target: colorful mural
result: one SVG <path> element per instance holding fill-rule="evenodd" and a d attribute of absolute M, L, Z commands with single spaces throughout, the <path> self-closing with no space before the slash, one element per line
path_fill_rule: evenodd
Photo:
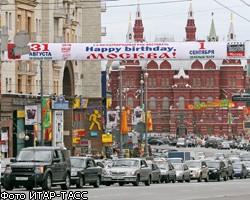
<path fill-rule="evenodd" d="M 191 104 L 187 104 L 186 107 L 187 109 L 192 110 L 198 110 L 210 108 L 222 108 L 220 107 L 234 108 L 236 107 L 236 103 L 234 102 L 232 102 L 232 100 L 225 99 L 223 100 L 216 100 L 211 102 L 207 102 L 206 104 L 206 102 L 196 103 L 195 105 Z"/>

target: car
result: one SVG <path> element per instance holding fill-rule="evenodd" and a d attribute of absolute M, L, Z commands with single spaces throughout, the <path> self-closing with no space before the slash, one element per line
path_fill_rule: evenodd
<path fill-rule="evenodd" d="M 156 164 L 159 168 L 161 172 L 161 183 L 166 182 L 164 183 L 169 183 L 171 180 L 173 184 L 174 183 L 176 182 L 176 172 L 173 165 L 171 164 L 172 163 L 166 160 L 162 160 L 164 161 L 157 161 L 155 162 Z"/>
<path fill-rule="evenodd" d="M 191 172 L 187 165 L 183 163 L 172 163 L 176 171 L 176 179 L 178 182 L 182 182 L 187 181 L 185 182 L 190 182 L 191 178 Z"/>
<path fill-rule="evenodd" d="M 224 153 L 218 152 L 216 154 L 215 152 L 213 157 L 216 159 L 225 159 L 225 157 L 226 157 Z"/>
<path fill-rule="evenodd" d="M 6 166 L 6 165 L 10 164 L 12 159 L 14 158 L 10 157 L 8 158 L 2 158 L 1 161 L 1 184 L 4 188 L 4 173 Z"/>
<path fill-rule="evenodd" d="M 238 162 L 240 163 L 233 163 L 234 175 L 236 178 L 241 178 L 239 179 L 246 178 L 247 178 L 248 174 L 247 168 L 246 168 L 245 164 Z"/>
<path fill-rule="evenodd" d="M 200 159 L 205 159 L 205 157 L 206 157 L 204 152 L 197 152 L 197 158 Z"/>
<path fill-rule="evenodd" d="M 197 147 L 197 145 L 198 145 L 196 140 L 192 138 L 189 138 L 187 141 L 187 146 L 190 147 Z"/>
<path fill-rule="evenodd" d="M 222 161 L 224 162 L 227 168 L 227 173 L 228 179 L 229 177 L 232 181 L 234 177 L 234 172 L 232 164 L 232 161 L 228 159 L 223 159 Z"/>
<path fill-rule="evenodd" d="M 118 183 L 121 187 L 122 185 L 132 183 L 133 185 L 134 186 L 138 186 L 139 182 L 143 182 L 146 186 L 149 186 L 151 182 L 152 176 L 152 172 L 151 168 L 147 165 L 147 163 L 145 159 L 137 158 L 117 158 L 119 159 L 115 160 L 112 166 L 108 168 L 103 169 L 102 178 L 102 183 L 106 185 L 106 186 L 110 186 L 111 184 Z"/>
<path fill-rule="evenodd" d="M 160 183 L 161 179 L 161 172 L 159 168 L 155 163 L 155 162 L 151 160 L 148 160 L 146 161 L 148 165 L 151 169 L 152 171 L 152 175 L 151 182 L 154 183 Z"/>
<path fill-rule="evenodd" d="M 208 139 L 205 143 L 205 148 L 210 148 L 208 147 L 217 148 L 218 144 L 217 140 L 213 139 Z"/>
<path fill-rule="evenodd" d="M 206 162 L 201 160 L 187 160 L 189 161 L 185 161 L 185 163 L 191 171 L 191 179 L 194 180 L 198 180 L 196 181 L 201 182 L 203 180 L 205 180 L 205 182 L 208 182 L 209 178 L 208 173 L 208 168 Z"/>
<path fill-rule="evenodd" d="M 248 175 L 249 178 L 250 176 L 250 161 L 243 161 L 243 162 L 247 169 Z"/>
<path fill-rule="evenodd" d="M 226 149 L 230 149 L 230 145 L 229 142 L 224 141 L 219 143 L 218 144 L 217 148 L 219 149 L 223 149 L 221 150 Z"/>
<path fill-rule="evenodd" d="M 90 157 L 82 157 L 76 156 L 72 156 L 70 157 L 71 163 L 71 185 L 76 185 L 77 188 L 81 188 L 85 185 L 87 184 L 92 185 L 96 188 L 98 188 L 99 187 L 101 182 L 102 168 L 98 166 L 97 165 L 94 159 Z"/>
<path fill-rule="evenodd" d="M 214 160 L 212 161 L 206 161 L 207 166 L 209 170 L 209 178 L 210 180 L 214 180 L 221 181 L 221 178 L 223 178 L 226 182 L 228 178 L 227 173 L 227 168 L 224 162 L 220 160 Z"/>
<path fill-rule="evenodd" d="M 176 145 L 177 149 L 179 147 L 187 147 L 187 143 L 186 138 L 178 138 L 177 141 Z"/>
<path fill-rule="evenodd" d="M 71 166 L 69 152 L 66 148 L 58 147 L 47 147 L 44 146 L 40 147 L 32 147 L 22 148 L 19 153 L 16 159 L 12 159 L 10 164 L 6 165 L 6 168 L 4 174 L 4 186 L 5 190 L 12 190 L 16 186 L 24 186 L 27 190 L 31 190 L 35 187 L 42 187 L 43 190 L 49 190 L 55 185 L 60 185 L 63 190 L 67 190 L 70 188 L 70 184 Z"/>
<path fill-rule="evenodd" d="M 250 143 L 249 143 L 246 148 L 247 151 L 250 151 Z"/>
<path fill-rule="evenodd" d="M 164 141 L 162 139 L 158 138 L 151 138 L 149 139 L 148 140 L 148 144 L 153 145 L 163 145 L 164 143 Z"/>

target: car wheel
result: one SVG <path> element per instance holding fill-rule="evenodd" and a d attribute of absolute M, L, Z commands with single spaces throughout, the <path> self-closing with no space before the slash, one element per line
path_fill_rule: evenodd
<path fill-rule="evenodd" d="M 66 174 L 65 183 L 61 185 L 61 189 L 64 190 L 68 190 L 70 187 L 70 178 L 68 174 L 69 173 Z"/>
<path fill-rule="evenodd" d="M 26 188 L 26 190 L 33 190 L 34 186 L 33 188 L 33 185 L 28 185 L 24 188 Z"/>
<path fill-rule="evenodd" d="M 177 181 L 183 183 L 184 181 L 184 175 L 181 180 Z"/>
<path fill-rule="evenodd" d="M 235 179 L 234 178 L 234 174 L 232 173 L 230 177 L 231 180 Z"/>
<path fill-rule="evenodd" d="M 169 183 L 170 181 L 169 176 L 166 176 L 165 183 Z"/>
<path fill-rule="evenodd" d="M 52 186 L 52 178 L 50 173 L 48 173 L 43 181 L 42 185 L 42 189 L 45 190 L 50 190 Z"/>
<path fill-rule="evenodd" d="M 137 174 L 136 180 L 132 183 L 134 187 L 135 186 L 138 186 L 139 184 L 139 176 Z"/>
<path fill-rule="evenodd" d="M 243 179 L 243 174 L 241 172 L 240 179 Z"/>
<path fill-rule="evenodd" d="M 147 181 L 145 182 L 145 186 L 150 186 L 151 182 L 151 175 L 149 175 L 149 177 Z"/>
<path fill-rule="evenodd" d="M 119 186 L 124 186 L 125 183 L 123 182 L 119 182 Z"/>
<path fill-rule="evenodd" d="M 198 179 L 196 180 L 199 182 L 203 181 L 202 180 L 202 175 L 200 174 Z"/>
<path fill-rule="evenodd" d="M 175 183 L 176 181 L 176 177 L 175 175 L 172 181 L 172 183 Z"/>
<path fill-rule="evenodd" d="M 94 187 L 97 188 L 100 186 L 100 177 L 98 175 L 96 182 L 94 183 Z"/>
<path fill-rule="evenodd" d="M 107 186 L 108 186 L 112 185 L 109 183 L 104 184 Z"/>
<path fill-rule="evenodd" d="M 186 182 L 190 182 L 191 179 L 190 175 L 187 180 L 186 181 Z"/>
<path fill-rule="evenodd" d="M 5 190 L 13 190 L 14 187 L 15 186 L 11 184 L 11 183 L 4 179 L 4 186 Z"/>
<path fill-rule="evenodd" d="M 159 176 L 158 180 L 155 182 L 159 184 L 161 181 L 161 176 Z"/>
<path fill-rule="evenodd" d="M 221 181 L 221 174 L 218 174 L 217 177 L 217 181 Z"/>
<path fill-rule="evenodd" d="M 80 176 L 76 184 L 77 189 L 78 188 L 82 188 L 84 184 L 84 177 Z"/>

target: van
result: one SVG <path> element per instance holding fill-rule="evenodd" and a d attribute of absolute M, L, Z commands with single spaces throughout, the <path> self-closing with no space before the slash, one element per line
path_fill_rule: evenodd
<path fill-rule="evenodd" d="M 187 143 L 186 138 L 178 138 L 177 141 L 177 145 L 176 143 L 177 148 L 180 147 L 187 147 Z"/>

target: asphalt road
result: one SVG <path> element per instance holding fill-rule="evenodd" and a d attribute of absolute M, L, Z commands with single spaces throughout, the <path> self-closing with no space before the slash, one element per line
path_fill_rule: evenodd
<path fill-rule="evenodd" d="M 3 189 L 1 192 L 1 199 L 5 200 L 4 196 L 12 195 L 12 198 L 8 199 L 13 199 L 17 194 L 23 194 L 22 198 L 14 198 L 19 200 L 23 198 L 25 193 L 25 199 L 30 199 L 37 200 L 35 199 L 61 200 L 66 199 L 77 200 L 82 200 L 85 198 L 91 200 L 159 200 L 165 199 L 172 200 L 248 200 L 250 196 L 250 192 L 249 187 L 250 183 L 250 179 L 235 179 L 233 180 L 223 181 L 219 182 L 213 181 L 207 183 L 205 182 L 198 183 L 198 182 L 194 180 L 189 183 L 174 183 L 151 184 L 150 186 L 146 186 L 142 183 L 137 187 L 133 186 L 132 184 L 128 184 L 124 186 L 119 186 L 117 183 L 109 187 L 105 186 L 100 186 L 100 188 L 94 188 L 90 186 L 86 186 L 80 190 L 73 187 L 68 191 L 62 191 L 65 192 L 65 197 L 59 192 L 62 192 L 59 187 L 54 190 L 49 192 L 45 192 L 38 188 L 37 191 L 27 191 L 23 188 L 15 189 L 12 191 L 7 191 L 8 195 Z M 54 192 L 55 192 L 57 197 L 52 197 L 55 196 Z M 82 194 L 86 192 L 89 194 Z"/>

